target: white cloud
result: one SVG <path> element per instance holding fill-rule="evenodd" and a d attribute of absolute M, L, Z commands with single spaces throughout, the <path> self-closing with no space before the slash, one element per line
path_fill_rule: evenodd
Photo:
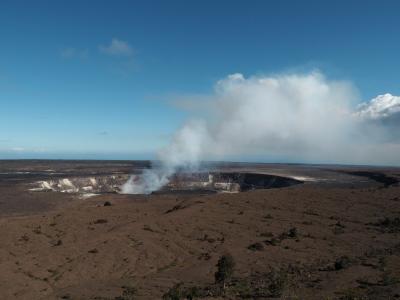
<path fill-rule="evenodd" d="M 111 42 L 108 46 L 100 45 L 99 48 L 100 52 L 101 52 L 105 54 L 116 56 L 129 56 L 133 55 L 133 48 L 130 46 L 128 42 L 115 38 L 113 38 Z"/>
<path fill-rule="evenodd" d="M 377 96 L 367 103 L 364 103 L 360 105 L 356 114 L 361 117 L 367 119 L 380 120 L 390 118 L 397 114 L 400 118 L 400 97 L 388 93 L 386 94 Z"/>
<path fill-rule="evenodd" d="M 25 151 L 25 148 L 21 147 L 15 147 L 11 148 L 11 151 L 17 152 L 21 152 Z"/>
<path fill-rule="evenodd" d="M 61 57 L 64 58 L 68 59 L 73 58 L 77 58 L 84 59 L 88 57 L 89 56 L 89 52 L 88 49 L 80 49 L 69 47 L 61 50 Z"/>

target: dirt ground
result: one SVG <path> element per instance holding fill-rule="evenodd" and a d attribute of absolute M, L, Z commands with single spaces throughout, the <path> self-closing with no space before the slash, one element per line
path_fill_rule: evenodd
<path fill-rule="evenodd" d="M 243 193 L 126 195 L 106 194 L 83 200 L 69 194 L 27 191 L 27 184 L 34 178 L 8 174 L 0 178 L 0 299 L 163 299 L 203 298 L 208 299 L 400 299 L 400 187 L 398 182 L 400 169 L 363 169 L 361 174 L 358 168 L 341 167 L 277 166 L 261 165 L 258 170 L 311 175 L 330 174 L 319 182 L 311 182 L 286 188 L 248 191 Z M 226 253 L 234 259 L 233 273 L 223 285 L 214 283 L 218 259 Z M 37 173 L 55 163 L 50 162 L 40 168 L 35 164 L 26 164 L 19 172 L 34 169 Z M 2 162 L 0 167 L 1 173 L 9 173 L 18 167 Z M 119 165 L 100 172 L 128 171 L 127 165 Z M 79 170 L 94 171 L 94 167 L 81 166 Z M 75 172 L 74 166 L 70 166 L 62 172 Z M 395 179 L 387 181 L 382 174 Z"/>

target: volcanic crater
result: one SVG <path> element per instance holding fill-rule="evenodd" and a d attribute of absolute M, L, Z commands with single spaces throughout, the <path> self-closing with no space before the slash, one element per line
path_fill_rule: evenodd
<path fill-rule="evenodd" d="M 159 190 L 153 193 L 159 194 L 178 193 L 176 194 L 189 193 L 197 194 L 226 192 L 235 193 L 258 189 L 282 188 L 304 183 L 302 181 L 287 177 L 266 174 L 254 173 L 232 172 L 207 172 L 191 173 L 182 172 L 173 175 L 167 184 Z M 121 187 L 130 177 L 139 175 L 117 174 L 112 175 L 88 176 L 83 176 L 60 178 L 56 178 L 38 181 L 32 183 L 31 191 L 42 192 L 51 192 L 73 193 L 86 195 L 90 195 L 112 193 L 122 193 Z"/>

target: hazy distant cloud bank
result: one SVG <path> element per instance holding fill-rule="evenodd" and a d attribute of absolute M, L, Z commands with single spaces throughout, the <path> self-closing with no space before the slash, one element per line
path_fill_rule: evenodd
<path fill-rule="evenodd" d="M 128 42 L 115 38 L 114 37 L 109 45 L 101 45 L 99 46 L 99 50 L 100 52 L 108 55 L 117 56 L 129 56 L 133 55 L 134 52 L 132 47 L 130 46 Z"/>
<path fill-rule="evenodd" d="M 17 152 L 21 152 L 25 151 L 25 148 L 21 147 L 14 147 L 9 150 Z"/>

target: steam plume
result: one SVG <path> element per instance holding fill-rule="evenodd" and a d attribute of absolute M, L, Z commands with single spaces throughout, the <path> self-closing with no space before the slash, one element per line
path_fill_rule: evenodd
<path fill-rule="evenodd" d="M 202 159 L 221 159 L 242 155 L 274 158 L 282 160 L 341 163 L 388 164 L 399 164 L 399 144 L 400 136 L 395 134 L 382 122 L 377 122 L 379 108 L 384 107 L 385 117 L 390 111 L 390 117 L 400 119 L 399 98 L 388 94 L 375 98 L 370 102 L 357 106 L 360 102 L 357 91 L 350 82 L 327 80 L 319 71 L 306 74 L 294 74 L 270 76 L 254 76 L 246 79 L 242 74 L 233 74 L 217 82 L 214 94 L 208 97 L 208 112 L 204 118 L 189 120 L 175 135 L 171 143 L 159 153 L 160 164 L 151 169 L 145 170 L 141 176 L 133 176 L 122 188 L 123 193 L 149 193 L 158 189 L 167 183 L 170 176 L 180 169 L 195 169 Z"/>

